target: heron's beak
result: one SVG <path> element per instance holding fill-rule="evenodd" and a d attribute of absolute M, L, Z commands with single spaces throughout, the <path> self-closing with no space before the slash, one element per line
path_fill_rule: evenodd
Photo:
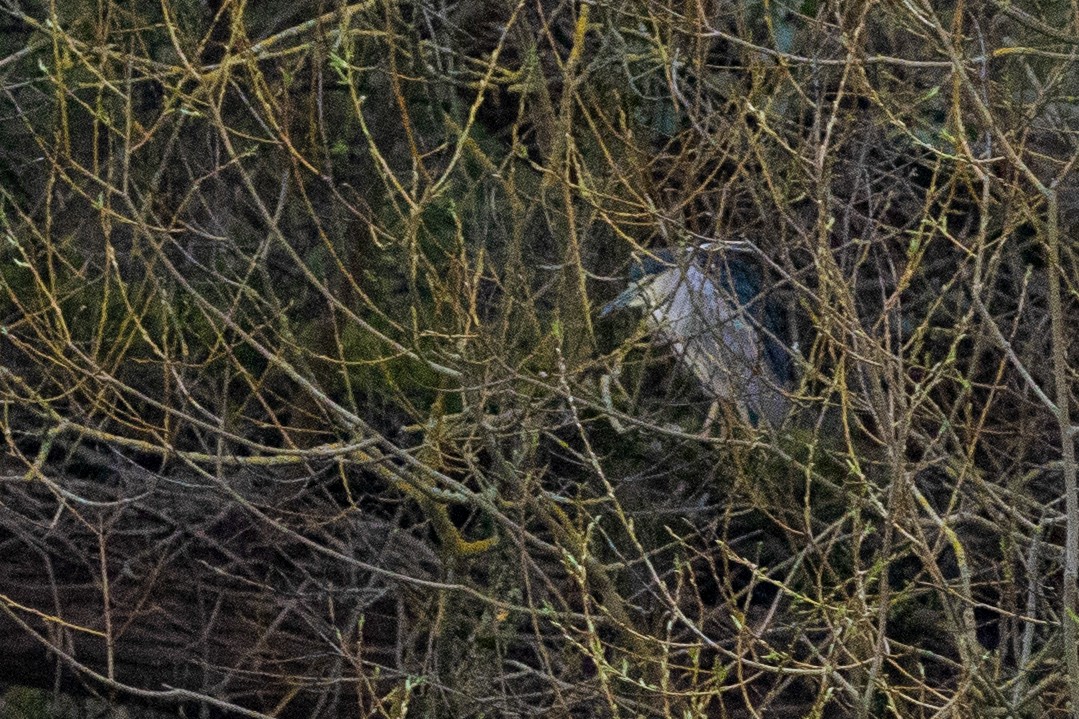
<path fill-rule="evenodd" d="M 638 283 L 633 283 L 612 301 L 602 308 L 599 316 L 603 318 L 619 310 L 629 307 L 636 307 L 641 306 L 643 301 L 641 288 Z"/>

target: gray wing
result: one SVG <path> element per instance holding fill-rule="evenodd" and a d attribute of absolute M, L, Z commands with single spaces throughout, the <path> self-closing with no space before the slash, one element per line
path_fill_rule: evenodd
<path fill-rule="evenodd" d="M 733 402 L 746 420 L 755 422 L 763 418 L 775 427 L 781 423 L 789 408 L 789 399 L 783 391 L 780 381 L 765 358 L 762 338 L 755 320 L 730 292 L 715 283 L 697 267 L 672 269 L 656 289 L 658 297 L 667 297 L 651 311 L 650 322 L 674 346 L 705 388 L 718 399 Z"/>

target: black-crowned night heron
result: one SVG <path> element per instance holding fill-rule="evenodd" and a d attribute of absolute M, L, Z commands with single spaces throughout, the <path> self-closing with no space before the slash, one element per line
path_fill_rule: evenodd
<path fill-rule="evenodd" d="M 731 403 L 745 420 L 758 425 L 762 420 L 777 428 L 786 416 L 791 403 L 785 391 L 793 382 L 790 354 L 776 338 L 782 334 L 775 307 L 761 295 L 759 275 L 750 264 L 712 242 L 701 246 L 657 251 L 637 261 L 631 269 L 630 286 L 602 310 L 601 317 L 624 307 L 645 308 L 650 332 L 670 345 L 709 393 L 718 400 Z"/>

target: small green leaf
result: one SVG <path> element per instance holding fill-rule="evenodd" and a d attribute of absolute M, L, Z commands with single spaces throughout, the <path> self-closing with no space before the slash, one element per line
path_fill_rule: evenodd
<path fill-rule="evenodd" d="M 921 103 L 929 100 L 939 94 L 941 87 L 938 85 L 931 88 L 920 96 L 916 102 Z"/>

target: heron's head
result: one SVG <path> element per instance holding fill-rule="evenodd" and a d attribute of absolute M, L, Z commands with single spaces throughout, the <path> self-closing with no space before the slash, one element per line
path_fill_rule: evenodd
<path fill-rule="evenodd" d="M 716 242 L 706 242 L 698 245 L 657 250 L 635 260 L 630 269 L 628 287 L 600 311 L 602 318 L 622 308 L 661 307 L 681 285 L 687 287 L 692 294 L 710 297 L 717 290 L 743 306 L 759 306 L 757 300 L 761 290 L 760 272 L 753 264 L 730 252 L 724 252 Z"/>
<path fill-rule="evenodd" d="M 601 310 L 600 316 L 605 317 L 623 308 L 637 308 L 656 304 L 657 300 L 662 300 L 666 292 L 661 286 L 665 284 L 660 280 L 665 276 L 679 271 L 675 250 L 663 249 L 634 261 L 630 269 L 628 287 Z"/>

